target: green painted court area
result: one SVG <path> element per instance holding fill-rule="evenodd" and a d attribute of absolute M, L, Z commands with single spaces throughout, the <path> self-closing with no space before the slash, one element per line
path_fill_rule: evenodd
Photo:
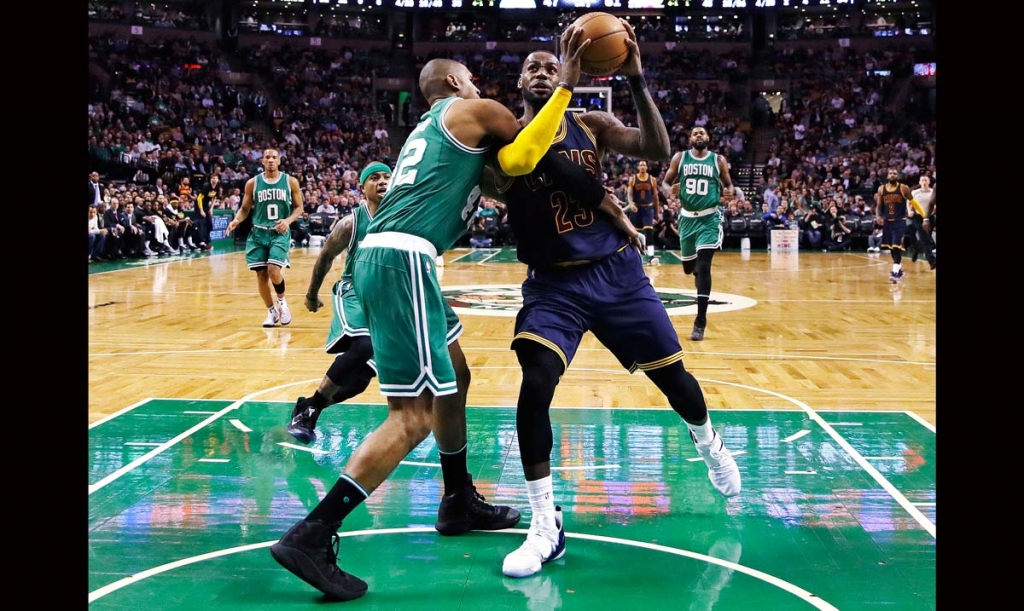
<path fill-rule="evenodd" d="M 468 413 L 470 472 L 487 501 L 515 505 L 527 515 L 510 531 L 442 537 L 432 529 L 443 487 L 434 439 L 426 440 L 343 525 L 338 565 L 370 583 L 366 597 L 338 605 L 353 609 L 519 610 L 560 609 L 600 610 L 661 609 L 699 611 L 836 609 L 922 611 L 936 609 L 935 431 L 903 412 L 712 411 L 712 419 L 735 455 L 743 476 L 743 493 L 728 500 L 717 495 L 678 415 L 669 409 L 552 409 L 556 501 L 565 511 L 567 554 L 532 577 L 516 580 L 501 575 L 502 557 L 522 543 L 530 517 L 515 431 L 514 408 L 470 407 Z M 89 597 L 91 609 L 322 609 L 322 595 L 275 564 L 267 549 L 294 521 L 304 517 L 333 484 L 356 445 L 385 417 L 385 405 L 338 405 L 320 417 L 317 440 L 305 447 L 283 430 L 292 405 L 283 403 L 152 399 L 92 426 L 89 431 Z"/>

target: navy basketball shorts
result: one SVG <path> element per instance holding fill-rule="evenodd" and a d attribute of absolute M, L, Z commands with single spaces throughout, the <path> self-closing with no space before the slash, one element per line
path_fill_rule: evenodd
<path fill-rule="evenodd" d="M 638 206 L 637 218 L 634 223 L 634 227 L 640 229 L 652 229 L 654 225 L 655 208 L 653 204 L 646 206 Z"/>
<path fill-rule="evenodd" d="M 883 226 L 881 248 L 892 249 L 903 249 L 903 243 L 906 232 L 906 221 L 903 219 L 892 221 L 886 221 Z"/>
<path fill-rule="evenodd" d="M 523 305 L 516 319 L 513 349 L 519 341 L 534 341 L 551 349 L 559 355 L 566 370 L 572 361 L 585 333 L 590 330 L 630 373 L 660 368 L 683 359 L 683 354 L 677 333 L 660 299 L 645 273 L 640 255 L 631 246 L 593 263 L 562 267 L 529 268 L 527 278 L 522 285 Z"/>

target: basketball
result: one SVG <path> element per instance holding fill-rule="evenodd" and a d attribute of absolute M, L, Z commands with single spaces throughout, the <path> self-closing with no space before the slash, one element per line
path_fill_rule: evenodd
<path fill-rule="evenodd" d="M 583 39 L 591 38 L 591 44 L 585 49 L 581 58 L 581 71 L 592 76 L 601 76 L 610 74 L 620 67 L 627 58 L 629 50 L 625 42 L 628 38 L 628 34 L 625 28 L 618 18 L 605 12 L 591 12 L 581 16 L 574 21 L 573 25 L 584 30 Z"/>

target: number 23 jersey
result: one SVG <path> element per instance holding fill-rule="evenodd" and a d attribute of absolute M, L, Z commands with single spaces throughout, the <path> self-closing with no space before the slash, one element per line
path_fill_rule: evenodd
<path fill-rule="evenodd" d="M 600 259 L 618 251 L 627 243 L 627 239 L 604 214 L 593 210 L 575 196 L 573 184 L 564 177 L 554 176 L 537 170 L 525 176 L 504 177 L 504 184 L 496 185 L 508 205 L 508 221 L 517 239 L 517 257 L 521 262 L 534 266 L 546 266 L 558 263 Z M 594 177 L 600 177 L 602 169 L 595 138 L 583 121 L 579 112 L 568 112 L 564 116 L 550 148 L 581 166 Z"/>

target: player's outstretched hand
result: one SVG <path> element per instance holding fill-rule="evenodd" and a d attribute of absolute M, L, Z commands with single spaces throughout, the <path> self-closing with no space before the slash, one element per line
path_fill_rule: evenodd
<path fill-rule="evenodd" d="M 627 58 L 619 69 L 622 74 L 626 76 L 637 76 L 642 74 L 642 69 L 640 57 L 640 53 L 635 32 L 632 26 L 627 20 L 620 18 L 619 20 L 623 25 L 627 33 L 628 37 L 625 43 L 629 50 Z"/>
<path fill-rule="evenodd" d="M 589 38 L 583 39 L 584 34 L 583 29 L 570 25 L 563 34 L 560 41 L 561 57 L 561 69 L 560 80 L 575 88 L 581 74 L 581 68 L 580 64 L 583 52 L 592 42 Z"/>

